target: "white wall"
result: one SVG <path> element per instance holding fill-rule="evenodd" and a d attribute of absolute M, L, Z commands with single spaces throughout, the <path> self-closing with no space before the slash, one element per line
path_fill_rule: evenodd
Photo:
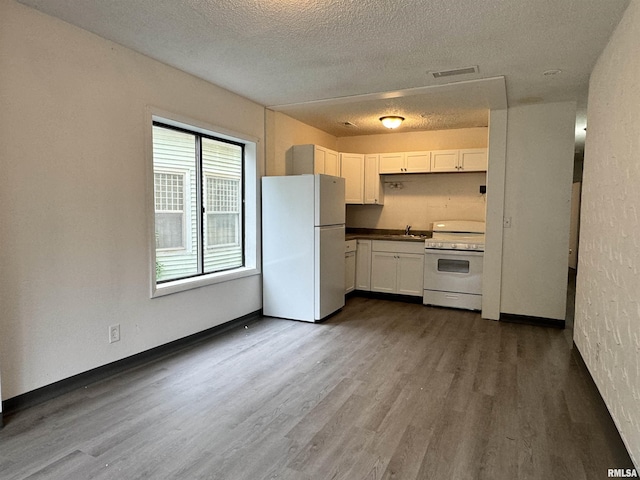
<path fill-rule="evenodd" d="M 486 231 L 483 273 L 482 317 L 499 321 L 501 302 L 503 230 L 503 223 L 505 184 L 507 128 L 508 110 L 490 110 L 489 121 L 489 143 L 488 147 L 489 159 L 487 178 Z"/>
<path fill-rule="evenodd" d="M 310 144 L 320 145 L 333 150 L 337 150 L 337 138 L 314 127 L 310 126 L 281 113 L 266 109 L 266 134 L 267 142 L 266 165 L 266 174 L 271 176 L 276 175 L 285 175 L 286 171 L 287 159 L 291 154 L 290 150 L 293 145 Z"/>
<path fill-rule="evenodd" d="M 588 108 L 588 127 L 585 152 L 580 229 L 580 241 L 575 314 L 574 339 L 606 403 L 636 466 L 640 468 L 640 157 L 640 118 L 638 112 L 640 101 L 640 57 L 637 52 L 640 35 L 640 1 L 632 0 L 624 16 L 599 59 L 591 75 Z"/>
<path fill-rule="evenodd" d="M 391 153 L 401 151 L 413 151 L 436 150 L 464 148 L 482 148 L 487 147 L 488 127 L 483 127 L 470 128 L 411 132 L 401 132 L 343 137 L 337 138 L 337 147 L 339 151 L 353 153 Z"/>
<path fill-rule="evenodd" d="M 486 185 L 486 172 L 470 172 L 468 173 L 446 173 L 391 175 L 384 175 L 384 206 L 372 205 L 347 205 L 346 227 L 390 229 L 404 229 L 406 225 L 411 225 L 414 230 L 431 230 L 433 221 L 455 219 L 485 221 L 486 196 L 479 193 L 479 185 Z M 403 188 L 394 188 L 398 184 Z"/>
<path fill-rule="evenodd" d="M 263 164 L 264 109 L 258 105 L 184 73 L 9 0 L 0 0 L 0 160 L 1 164 L 0 187 L 1 220 L 0 243 L 0 363 L 2 367 L 2 396 L 6 399 L 261 309 L 261 283 L 258 275 L 150 300 L 149 236 L 147 227 L 146 158 L 147 105 L 260 139 L 257 158 Z M 120 323 L 122 341 L 108 344 L 108 325 Z"/>
<path fill-rule="evenodd" d="M 503 250 L 501 304 L 501 312 L 553 319 L 565 319 L 570 219 L 570 207 L 574 150 L 575 120 L 576 108 L 574 102 L 556 103 L 513 107 L 508 109 L 504 216 L 511 219 L 511 227 L 503 229 Z"/>
<path fill-rule="evenodd" d="M 570 229 L 569 246 L 570 250 L 569 255 L 569 267 L 573 269 L 577 269 L 578 249 L 579 237 L 578 239 L 579 229 L 580 201 L 581 201 L 581 189 L 582 185 L 581 182 L 574 182 L 572 186 L 571 205 L 571 216 Z"/>

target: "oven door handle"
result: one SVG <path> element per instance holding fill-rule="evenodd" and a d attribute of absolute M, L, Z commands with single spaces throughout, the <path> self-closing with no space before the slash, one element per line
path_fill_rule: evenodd
<path fill-rule="evenodd" d="M 484 251 L 464 250 L 455 250 L 439 249 L 435 249 L 425 248 L 425 255 L 438 255 L 443 257 L 450 256 L 484 256 Z"/>

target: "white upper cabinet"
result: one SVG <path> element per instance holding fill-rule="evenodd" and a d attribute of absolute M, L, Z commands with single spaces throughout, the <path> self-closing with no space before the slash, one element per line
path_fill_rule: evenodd
<path fill-rule="evenodd" d="M 383 174 L 404 173 L 405 165 L 405 156 L 403 152 L 399 153 L 385 153 L 379 155 L 379 173 Z"/>
<path fill-rule="evenodd" d="M 324 174 L 336 176 L 340 176 L 340 165 L 338 152 L 316 145 L 307 144 L 309 145 L 294 145 L 292 148 L 292 167 L 290 173 L 294 175 L 303 174 Z"/>
<path fill-rule="evenodd" d="M 487 171 L 487 148 L 480 149 L 471 149 L 451 150 L 433 151 L 431 157 L 431 172 L 462 172 L 483 171 Z"/>
<path fill-rule="evenodd" d="M 482 148 L 480 149 L 466 149 L 460 150 L 460 156 L 459 161 L 460 167 L 460 171 L 486 171 L 488 167 L 488 157 L 486 148 Z"/>
<path fill-rule="evenodd" d="M 338 152 L 328 149 L 324 149 L 325 153 L 324 172 L 317 172 L 319 173 L 323 173 L 327 175 L 341 176 L 340 172 L 341 170 Z"/>
<path fill-rule="evenodd" d="M 406 173 L 429 173 L 431 170 L 431 152 L 427 151 L 421 152 L 405 152 L 405 163 Z"/>
<path fill-rule="evenodd" d="M 365 203 L 365 159 L 363 154 L 340 153 L 341 176 L 345 179 L 345 202 L 348 204 L 361 204 Z"/>
<path fill-rule="evenodd" d="M 364 156 L 365 164 L 364 189 L 364 204 L 371 204 L 384 205 L 384 188 L 382 180 L 379 173 L 379 154 L 370 154 Z"/>
<path fill-rule="evenodd" d="M 430 158 L 431 152 L 424 151 L 422 152 L 410 152 L 388 153 L 380 154 L 380 174 L 415 173 L 429 173 L 431 170 L 431 163 Z"/>
<path fill-rule="evenodd" d="M 454 172 L 458 171 L 459 157 L 459 150 L 442 150 L 440 151 L 433 151 L 431 158 L 431 172 Z"/>

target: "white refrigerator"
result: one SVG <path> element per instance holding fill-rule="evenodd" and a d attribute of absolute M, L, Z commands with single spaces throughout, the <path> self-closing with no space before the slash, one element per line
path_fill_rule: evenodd
<path fill-rule="evenodd" d="M 345 239 L 345 184 L 343 178 L 326 175 L 263 176 L 262 184 L 263 315 L 312 322 L 319 321 L 343 307 L 345 303 L 344 245 Z"/>

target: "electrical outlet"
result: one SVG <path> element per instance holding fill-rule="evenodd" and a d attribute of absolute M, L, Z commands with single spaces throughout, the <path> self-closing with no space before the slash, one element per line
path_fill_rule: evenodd
<path fill-rule="evenodd" d="M 512 222 L 511 217 L 504 217 L 503 222 L 503 228 L 511 228 L 511 226 Z"/>
<path fill-rule="evenodd" d="M 109 327 L 109 343 L 112 343 L 120 341 L 120 326 L 121 325 L 117 324 Z"/>

